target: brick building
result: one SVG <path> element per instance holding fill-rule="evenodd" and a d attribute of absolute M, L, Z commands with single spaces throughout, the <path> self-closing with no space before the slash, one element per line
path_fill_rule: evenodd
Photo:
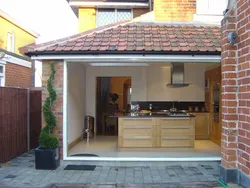
<path fill-rule="evenodd" d="M 250 147 L 249 132 L 250 128 L 249 109 L 249 65 L 250 51 L 249 47 L 250 37 L 249 16 L 250 6 L 248 0 L 229 1 L 226 13 L 220 25 L 211 25 L 211 20 L 217 20 L 217 16 L 206 14 L 204 12 L 210 13 L 212 9 L 201 8 L 197 6 L 202 1 L 181 1 L 155 0 L 152 15 L 148 21 L 142 14 L 140 19 L 136 21 L 126 21 L 109 25 L 105 27 L 93 29 L 65 39 L 35 46 L 26 53 L 28 55 L 43 61 L 43 88 L 49 75 L 49 62 L 54 61 L 56 65 L 55 87 L 59 96 L 53 108 L 56 115 L 58 126 L 55 132 L 61 142 L 61 155 L 63 159 L 67 160 L 73 159 L 68 153 L 69 146 L 79 142 L 78 136 L 71 141 L 68 133 L 69 129 L 82 129 L 83 121 L 73 122 L 77 118 L 69 113 L 74 110 L 81 115 L 85 113 L 95 116 L 95 106 L 91 107 L 93 92 L 87 92 L 95 85 L 93 80 L 89 82 L 90 77 L 100 75 L 104 76 L 111 75 L 122 75 L 126 73 L 126 69 L 122 70 L 111 66 L 128 63 L 132 66 L 163 62 L 177 62 L 187 64 L 191 62 L 195 64 L 204 63 L 216 63 L 216 69 L 205 71 L 201 78 L 195 80 L 205 79 L 205 75 L 211 78 L 207 86 L 202 88 L 202 98 L 209 108 L 209 116 L 207 120 L 211 134 L 209 138 L 221 147 L 220 157 L 221 163 L 221 180 L 225 182 L 236 182 L 248 188 L 250 171 Z M 165 92 L 165 81 L 158 87 L 162 80 L 157 80 L 152 88 L 146 83 L 149 79 L 152 85 L 152 73 L 144 78 L 142 69 L 135 74 L 142 76 L 132 83 L 134 94 L 139 93 L 135 100 L 147 100 L 152 101 L 153 96 L 158 102 L 157 95 L 152 95 L 152 91 Z M 228 32 L 236 32 L 238 36 L 237 44 L 230 44 L 228 40 Z M 219 99 L 216 107 L 211 101 L 213 89 L 217 85 Z M 175 99 L 176 94 L 184 93 L 186 98 L 188 92 L 181 91 L 169 96 Z M 71 95 L 80 100 L 69 103 Z M 195 75 L 202 70 L 197 70 L 189 73 Z M 47 95 L 47 91 L 43 91 L 43 100 Z M 78 81 L 84 74 L 86 80 Z M 102 66 L 100 70 L 90 66 Z M 135 70 L 131 68 L 127 74 L 131 74 Z M 73 93 L 69 92 L 77 88 L 81 88 Z M 169 89 L 165 94 L 175 92 Z M 193 93 L 197 92 L 193 83 Z M 78 96 L 82 89 L 86 92 Z M 79 157 L 73 160 L 85 160 Z M 89 158 L 89 160 L 101 160 L 94 158 Z M 81 113 L 75 109 L 83 109 Z M 89 64 L 85 67 L 79 64 Z M 70 73 L 73 69 L 75 73 Z M 139 87 L 141 91 L 136 91 Z M 145 84 L 145 88 L 141 87 Z"/>
<path fill-rule="evenodd" d="M 242 184 L 246 187 L 249 187 L 250 179 L 249 177 L 250 173 L 250 116 L 249 117 L 250 109 L 250 86 L 249 88 L 250 79 L 249 75 L 250 71 L 250 34 L 250 2 L 246 0 L 229 1 L 229 6 L 222 23 L 222 59 L 221 63 L 222 81 L 223 85 L 222 86 L 222 129 L 221 148 L 222 158 L 221 165 L 221 179 L 225 181 L 233 181 Z M 237 42 L 234 46 L 228 42 L 228 34 L 234 31 L 237 35 Z"/>
<path fill-rule="evenodd" d="M 19 48 L 27 44 L 34 42 L 36 37 L 39 35 L 25 28 L 15 20 L 7 14 L 0 9 L 0 23 L 1 27 L 0 34 L 0 86 L 9 87 L 17 87 L 28 88 L 33 86 L 33 80 L 34 82 L 33 75 L 33 64 L 31 59 L 26 56 L 24 56 L 19 52 Z"/>

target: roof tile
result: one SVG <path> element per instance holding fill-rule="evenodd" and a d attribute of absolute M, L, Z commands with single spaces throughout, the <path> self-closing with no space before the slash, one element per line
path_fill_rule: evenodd
<path fill-rule="evenodd" d="M 60 52 L 61 51 L 65 52 L 70 51 L 104 51 L 148 51 L 177 51 L 175 52 L 184 51 L 182 52 L 189 51 L 196 52 L 200 51 L 205 52 L 214 52 L 221 51 L 220 38 L 221 36 L 219 27 L 213 26 L 204 26 L 186 25 L 163 23 L 155 24 L 157 23 L 145 23 L 136 22 L 132 23 L 127 23 L 124 25 L 119 24 L 102 27 L 59 40 L 49 42 L 35 46 L 33 51 L 38 51 L 41 53 L 48 51 Z"/>

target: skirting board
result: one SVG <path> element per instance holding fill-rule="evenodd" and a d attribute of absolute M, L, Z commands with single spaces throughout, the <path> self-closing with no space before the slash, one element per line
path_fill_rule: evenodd
<path fill-rule="evenodd" d="M 171 147 L 165 148 L 167 147 L 163 148 L 147 148 L 149 147 L 141 148 L 131 148 L 127 147 L 129 148 L 119 148 L 118 151 L 132 151 L 134 152 L 139 151 L 137 152 L 143 151 L 156 152 L 160 151 L 179 152 L 186 151 L 190 152 L 195 150 L 194 149 L 193 147 L 189 148 L 190 147 L 182 148 L 176 148 L 172 147 L 171 149 Z"/>
<path fill-rule="evenodd" d="M 81 137 L 78 137 L 77 139 L 72 142 L 68 145 L 68 151 L 72 149 L 75 145 L 81 141 Z"/>

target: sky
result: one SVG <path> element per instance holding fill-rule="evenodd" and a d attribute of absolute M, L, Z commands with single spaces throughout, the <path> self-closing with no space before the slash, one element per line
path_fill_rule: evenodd
<path fill-rule="evenodd" d="M 9 15 L 20 23 L 24 26 L 34 31 L 41 35 L 37 40 L 38 43 L 52 40 L 75 34 L 78 32 L 78 20 L 68 4 L 66 0 L 0 0 L 0 9 Z"/>

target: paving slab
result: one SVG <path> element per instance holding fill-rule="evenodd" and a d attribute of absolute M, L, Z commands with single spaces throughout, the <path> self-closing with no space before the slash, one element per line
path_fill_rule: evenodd
<path fill-rule="evenodd" d="M 220 187 L 217 182 L 219 175 L 219 162 L 206 162 L 188 163 L 178 162 L 174 163 L 162 162 L 151 163 L 143 162 L 144 163 L 132 162 L 125 163 L 119 162 L 88 162 L 90 164 L 97 165 L 94 171 L 74 170 L 63 170 L 69 164 L 86 164 L 88 163 L 83 161 L 61 161 L 60 167 L 55 170 L 35 170 L 34 152 L 32 151 L 20 156 L 0 166 L 0 188 L 7 188 L 12 187 L 25 188 L 42 187 L 46 186 L 50 188 L 70 187 L 74 188 L 83 187 L 90 188 L 94 187 L 97 188 L 102 186 L 109 187 L 137 187 L 141 188 L 158 187 L 185 187 L 198 187 L 205 188 L 215 184 Z"/>

